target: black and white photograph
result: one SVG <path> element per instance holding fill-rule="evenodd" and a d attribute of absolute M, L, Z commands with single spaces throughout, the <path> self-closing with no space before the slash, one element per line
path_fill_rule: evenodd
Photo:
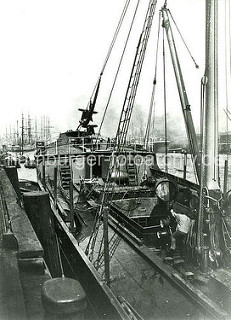
<path fill-rule="evenodd" d="M 0 0 L 0 320 L 231 320 L 231 0 Z"/>

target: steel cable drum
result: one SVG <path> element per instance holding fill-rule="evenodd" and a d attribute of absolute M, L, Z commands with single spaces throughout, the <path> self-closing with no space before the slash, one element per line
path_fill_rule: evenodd
<path fill-rule="evenodd" d="M 159 199 L 165 202 L 169 202 L 174 200 L 175 199 L 178 192 L 178 188 L 176 184 L 172 181 L 166 178 L 161 178 L 156 181 L 155 188 L 155 192 L 158 198 Z"/>

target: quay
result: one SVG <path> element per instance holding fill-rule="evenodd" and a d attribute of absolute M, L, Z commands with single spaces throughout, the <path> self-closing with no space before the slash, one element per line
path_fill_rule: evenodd
<path fill-rule="evenodd" d="M 44 311 L 41 300 L 41 289 L 44 282 L 50 278 L 49 273 L 45 272 L 45 265 L 43 257 L 43 249 L 20 202 L 19 197 L 12 185 L 8 177 L 4 168 L 0 168 L 0 316 L 1 320 L 15 320 L 40 319 L 44 319 Z"/>

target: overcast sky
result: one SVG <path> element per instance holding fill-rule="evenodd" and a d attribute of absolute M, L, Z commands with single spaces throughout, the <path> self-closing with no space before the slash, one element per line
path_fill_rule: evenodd
<path fill-rule="evenodd" d="M 0 0 L 0 105 L 1 109 L 0 122 L 0 128 L 3 133 L 6 126 L 14 125 L 23 112 L 39 117 L 43 114 L 50 116 L 51 122 L 57 131 L 77 128 L 76 117 L 78 107 L 85 107 L 98 77 L 122 10 L 126 0 Z M 204 71 L 204 0 L 168 0 L 168 6 L 174 16 L 180 29 L 200 68 L 196 70 L 187 53 L 179 40 L 179 55 L 181 60 L 190 102 L 192 106 L 195 123 L 199 122 L 200 90 L 200 80 Z M 124 91 L 131 67 L 132 58 L 144 17 L 144 10 L 147 6 L 149 0 L 141 0 L 140 14 L 137 18 L 137 32 L 131 41 L 131 50 L 123 67 L 124 72 L 121 79 L 122 87 L 118 87 L 112 99 L 112 108 L 117 108 L 110 114 L 115 116 L 120 113 L 124 95 Z M 141 84 L 137 97 L 137 105 L 148 111 L 154 66 L 156 28 L 154 28 L 150 47 L 147 53 L 147 61 L 144 66 L 148 75 Z M 114 55 L 106 68 L 99 100 L 97 121 L 99 122 L 111 87 L 117 59 L 120 51 L 119 43 Z M 169 80 L 168 85 L 171 98 L 168 102 L 169 112 L 175 112 L 180 113 L 179 101 L 177 95 L 174 80 Z M 162 113 L 158 107 L 161 103 L 161 95 L 156 97 L 157 113 Z M 164 1 L 159 0 L 154 20 L 158 20 L 158 10 Z M 224 14 L 224 0 L 219 0 L 220 12 Z M 172 71 L 168 62 L 169 79 L 172 79 Z M 131 0 L 131 12 L 137 0 Z M 127 27 L 132 13 L 128 14 Z M 121 34 L 121 44 L 125 40 Z M 224 35 L 224 26 L 220 33 Z M 116 121 L 112 124 L 116 126 Z"/>

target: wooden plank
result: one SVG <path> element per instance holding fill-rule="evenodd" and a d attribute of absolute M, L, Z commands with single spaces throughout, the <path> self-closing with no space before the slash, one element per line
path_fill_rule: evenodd
<path fill-rule="evenodd" d="M 173 273 L 172 276 L 175 281 L 179 284 L 182 289 L 194 299 L 204 308 L 216 319 L 222 320 L 223 319 L 230 319 L 230 315 L 224 311 L 215 303 L 205 295 L 198 289 L 190 283 L 181 278 L 178 273 Z"/>
<path fill-rule="evenodd" d="M 221 270 L 215 270 L 211 273 L 211 277 L 220 283 L 221 285 L 226 287 L 230 292 L 230 299 L 231 297 L 231 274 L 224 269 L 223 270 L 219 269 Z"/>
<path fill-rule="evenodd" d="M 188 298 L 196 303 L 200 308 L 208 313 L 211 317 L 211 319 L 230 319 L 230 315 L 223 310 L 215 303 L 201 292 L 201 291 L 191 284 L 187 282 L 176 273 L 174 269 L 164 263 L 160 257 L 153 253 L 150 249 L 145 246 L 140 246 L 132 240 L 129 236 L 124 233 L 122 234 L 117 230 L 121 237 L 133 248 L 144 258 L 152 265 L 167 279 L 178 287 L 178 289 L 182 291 Z"/>

